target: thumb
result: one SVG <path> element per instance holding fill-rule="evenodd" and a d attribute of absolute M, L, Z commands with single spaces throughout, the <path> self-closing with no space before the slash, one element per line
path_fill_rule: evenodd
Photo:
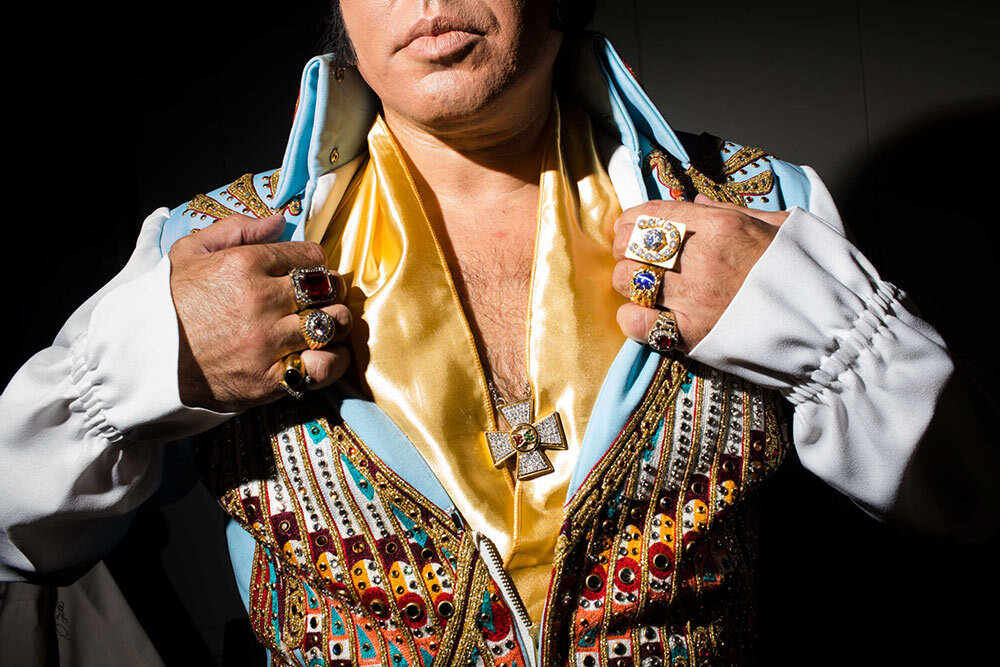
<path fill-rule="evenodd" d="M 215 252 L 225 249 L 245 245 L 272 243 L 278 240 L 284 230 L 286 221 L 282 215 L 277 214 L 258 219 L 243 215 L 233 215 L 219 221 L 203 229 L 198 233 L 190 237 L 189 251 L 195 254 L 202 254 Z"/>
<path fill-rule="evenodd" d="M 699 192 L 694 199 L 693 202 L 698 204 L 742 212 L 763 222 L 773 226 L 780 226 L 788 216 L 788 212 L 784 211 L 762 211 L 741 206 L 726 202 L 718 202 Z"/>

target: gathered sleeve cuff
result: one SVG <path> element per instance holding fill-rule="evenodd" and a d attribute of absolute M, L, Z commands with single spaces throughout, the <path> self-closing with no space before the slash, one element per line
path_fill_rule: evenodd
<path fill-rule="evenodd" d="M 59 571 L 96 559 L 116 541 L 127 527 L 130 512 L 151 495 L 161 482 L 164 443 L 209 429 L 232 415 L 184 406 L 180 401 L 177 374 L 179 332 L 170 290 L 170 262 L 159 251 L 159 235 L 169 213 L 164 207 L 145 220 L 134 253 L 123 270 L 70 317 L 51 346 L 37 353 L 18 371 L 0 397 L 3 428 L 0 432 L 0 579 L 21 579 L 26 573 Z"/>
<path fill-rule="evenodd" d="M 971 461 L 986 463 L 982 501 L 975 510 L 987 524 L 994 524 L 1000 507 L 995 489 L 1000 478 L 996 455 L 985 429 L 989 411 L 965 410 L 948 399 L 958 379 L 955 363 L 938 333 L 920 317 L 903 292 L 880 278 L 875 268 L 846 237 L 831 197 L 811 169 L 805 168 L 813 187 L 809 211 L 795 207 L 712 331 L 690 352 L 692 358 L 755 383 L 781 391 L 794 407 L 793 438 L 800 460 L 810 470 L 878 517 L 896 516 L 919 528 L 948 534 L 956 525 L 951 507 L 932 510 L 913 498 L 968 498 L 967 488 L 957 495 L 943 492 L 941 485 L 967 485 L 968 472 L 918 470 L 923 450 L 948 448 L 956 467 L 968 468 Z M 961 421 L 964 438 L 950 439 L 948 425 Z M 913 479 L 921 479 L 922 488 L 912 489 Z"/>

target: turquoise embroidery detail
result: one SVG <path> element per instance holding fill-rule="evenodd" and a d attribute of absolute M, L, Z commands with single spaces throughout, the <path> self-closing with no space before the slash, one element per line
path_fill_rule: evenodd
<path fill-rule="evenodd" d="M 393 512 L 406 529 L 413 534 L 413 539 L 422 547 L 426 544 L 427 536 L 418 526 L 397 507 L 394 504 L 391 508 Z"/>
<path fill-rule="evenodd" d="M 280 638 L 281 634 L 281 628 L 278 619 L 278 596 L 271 596 L 271 624 L 275 638 Z M 268 573 L 268 579 L 272 588 L 277 586 L 277 575 L 270 549 L 265 547 L 264 550 L 267 555 Z"/>
<path fill-rule="evenodd" d="M 650 446 L 644 448 L 642 454 L 643 460 L 648 462 L 652 457 L 654 453 L 656 443 L 659 442 L 666 421 L 662 418 L 658 423 L 657 428 L 653 434 L 649 439 Z"/>
<path fill-rule="evenodd" d="M 356 624 L 357 636 L 358 641 L 360 644 L 360 657 L 364 659 L 369 659 L 377 657 L 377 655 L 374 649 L 374 645 L 361 627 L 362 626 Z"/>
<path fill-rule="evenodd" d="M 481 626 L 490 632 L 495 632 L 494 618 L 491 604 L 489 590 L 484 591 L 480 611 Z"/>
<path fill-rule="evenodd" d="M 686 375 L 684 380 L 680 386 L 684 393 L 689 393 L 694 377 L 693 373 L 689 371 Z"/>
<path fill-rule="evenodd" d="M 374 499 L 374 490 L 369 482 L 351 462 L 344 454 L 341 454 L 341 459 L 357 486 L 364 496 L 370 501 Z"/>
<path fill-rule="evenodd" d="M 408 667 L 409 664 L 398 649 L 395 644 L 389 642 L 389 647 L 391 663 L 392 664 L 398 667 Z"/>
<path fill-rule="evenodd" d="M 326 438 L 325 432 L 317 422 L 313 421 L 314 422 L 308 422 L 304 425 L 313 443 L 318 445 L 323 442 Z"/>

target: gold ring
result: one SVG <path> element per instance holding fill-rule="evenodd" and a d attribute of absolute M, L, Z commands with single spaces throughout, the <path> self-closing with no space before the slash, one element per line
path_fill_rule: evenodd
<path fill-rule="evenodd" d="M 661 267 L 665 269 L 672 269 L 677 259 L 687 226 L 682 223 L 649 216 L 639 216 L 631 232 L 628 245 L 624 257 L 637 261 Z"/>
<path fill-rule="evenodd" d="M 647 341 L 648 345 L 657 352 L 667 352 L 676 348 L 680 340 L 679 332 L 674 314 L 668 310 L 664 310 L 659 314 L 649 335 Z"/>
<path fill-rule="evenodd" d="M 334 318 L 323 310 L 308 309 L 302 311 L 298 314 L 300 322 L 300 330 L 309 348 L 315 350 L 322 349 L 332 340 L 336 331 L 336 324 Z"/>
<path fill-rule="evenodd" d="M 630 300 L 640 306 L 648 308 L 654 308 L 665 270 L 657 266 L 647 265 L 633 271 L 630 284 Z"/>
<path fill-rule="evenodd" d="M 312 382 L 311 378 L 307 375 L 299 353 L 291 353 L 283 359 L 283 368 L 282 377 L 278 384 L 288 393 L 293 397 L 300 400 L 304 395 L 304 390 Z"/>
<path fill-rule="evenodd" d="M 298 309 L 301 310 L 315 306 L 328 304 L 334 302 L 337 296 L 335 283 L 328 268 L 324 266 L 316 266 L 312 267 L 292 269 L 289 273 L 295 294 L 295 298 Z"/>

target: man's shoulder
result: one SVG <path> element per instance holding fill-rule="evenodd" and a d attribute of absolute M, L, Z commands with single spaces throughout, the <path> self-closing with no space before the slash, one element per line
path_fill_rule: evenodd
<path fill-rule="evenodd" d="M 282 214 L 289 218 L 302 214 L 301 196 L 296 196 L 283 203 L 275 201 L 280 179 L 280 170 L 274 169 L 255 174 L 247 173 L 228 184 L 202 194 L 198 194 L 170 211 L 170 216 L 164 225 L 160 244 L 161 250 L 165 255 L 179 238 L 234 214 L 239 214 L 262 219 L 274 214 Z"/>

